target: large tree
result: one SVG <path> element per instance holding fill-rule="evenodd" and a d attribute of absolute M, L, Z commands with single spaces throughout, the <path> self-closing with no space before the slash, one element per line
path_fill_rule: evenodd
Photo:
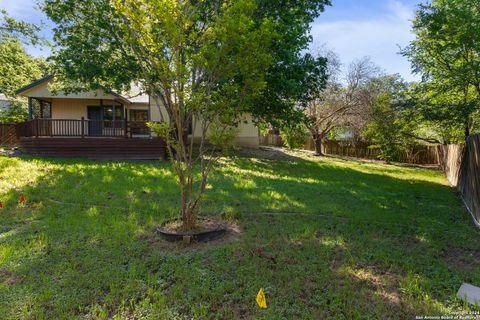
<path fill-rule="evenodd" d="M 287 125 L 293 125 L 301 121 L 302 113 L 298 108 L 299 102 L 307 100 L 312 87 L 321 87 L 325 86 L 327 61 L 323 55 L 314 56 L 307 51 L 312 39 L 309 32 L 312 22 L 324 11 L 325 7 L 331 4 L 331 0 L 256 0 L 259 9 L 257 19 L 270 18 L 278 35 L 274 39 L 271 47 L 272 63 L 266 74 L 266 81 L 267 85 L 264 91 L 255 99 L 252 112 L 262 120 L 278 126 Z"/>
<path fill-rule="evenodd" d="M 312 86 L 309 92 L 308 98 L 305 102 L 306 125 L 309 130 L 315 145 L 315 155 L 323 155 L 322 148 L 322 143 L 327 136 L 334 128 L 343 127 L 351 127 L 356 125 L 361 121 L 361 117 L 368 113 L 372 98 L 373 90 L 368 84 L 378 73 L 378 68 L 374 65 L 370 59 L 366 57 L 355 61 L 350 64 L 346 73 L 344 84 L 340 80 L 340 63 L 338 57 L 331 52 L 326 54 L 329 62 L 328 70 L 329 80 L 326 86 L 320 83 L 320 86 Z"/>
<path fill-rule="evenodd" d="M 40 42 L 45 42 L 45 40 L 39 36 L 38 32 L 41 30 L 41 26 L 23 21 L 17 20 L 8 15 L 6 11 L 0 9 L 0 40 L 7 38 L 15 38 L 21 40 L 26 43 L 34 44 L 38 44 Z"/>
<path fill-rule="evenodd" d="M 210 142 L 225 143 L 225 136 L 231 136 L 232 129 L 241 119 L 241 115 L 247 112 L 258 118 L 285 118 L 291 116 L 295 100 L 302 92 L 303 75 L 307 72 L 321 74 L 322 59 L 315 62 L 301 54 L 309 40 L 309 23 L 322 11 L 327 0 L 306 1 L 226 0 L 207 1 L 193 0 L 87 0 L 83 1 L 45 0 L 44 11 L 55 22 L 54 39 L 57 47 L 53 60 L 58 67 L 56 75 L 66 90 L 103 87 L 124 91 L 128 90 L 132 81 L 139 82 L 158 104 L 165 106 L 164 124 L 155 124 L 151 127 L 166 140 L 171 159 L 180 184 L 182 221 L 186 229 L 194 228 L 201 201 L 215 157 L 207 148 L 205 141 L 209 134 Z M 200 145 L 196 150 L 200 156 L 195 158 L 193 140 L 187 141 L 186 127 L 193 118 L 202 131 Z M 200 179 L 196 180 L 195 163 L 199 159 Z M 71 85 L 83 83 L 85 88 Z M 262 102 L 269 102 L 268 106 L 262 107 Z M 302 69 L 294 66 L 309 66 Z"/>
<path fill-rule="evenodd" d="M 0 121 L 4 122 L 8 122 L 24 120 L 27 114 L 26 106 L 26 102 L 15 95 L 16 90 L 40 78 L 45 71 L 46 65 L 44 60 L 33 57 L 27 53 L 22 43 L 38 44 L 41 40 L 36 33 L 40 30 L 39 26 L 16 20 L 7 15 L 5 11 L 0 11 L 0 93 L 5 94 L 9 100 L 10 106 L 7 110 L 0 112 Z"/>
<path fill-rule="evenodd" d="M 45 11 L 57 25 L 55 32 L 55 39 L 60 49 L 54 53 L 54 60 L 60 68 L 58 75 L 65 84 L 81 82 L 90 87 L 103 86 L 119 90 L 127 89 L 133 81 L 139 83 L 161 108 L 162 123 L 152 124 L 151 128 L 165 140 L 180 185 L 181 201 L 180 211 L 184 228 L 188 230 L 195 227 L 202 197 L 206 188 L 208 176 L 216 159 L 213 149 L 208 149 L 206 145 L 207 135 L 214 144 L 219 140 L 224 143 L 224 139 L 252 104 L 253 99 L 260 94 L 265 87 L 265 73 L 272 60 L 269 50 L 275 31 L 269 18 L 255 19 L 258 8 L 254 0 L 227 1 L 125 0 L 121 1 L 93 0 L 78 2 L 63 0 L 46 0 Z M 194 129 L 200 127 L 201 139 L 194 153 L 193 139 L 187 140 L 187 127 L 192 120 Z M 197 160 L 200 168 L 199 180 L 195 171 Z"/>
<path fill-rule="evenodd" d="M 371 146 L 380 149 L 379 158 L 384 160 L 388 163 L 397 156 L 401 152 L 409 150 L 411 146 L 417 144 L 416 132 L 418 128 L 418 122 L 409 117 L 411 106 L 411 99 L 409 99 L 409 85 L 397 74 L 392 75 L 386 75 L 375 78 L 370 82 L 369 86 L 375 94 L 371 95 L 370 109 L 369 116 L 365 124 L 362 134 L 363 138 L 367 140 Z"/>
<path fill-rule="evenodd" d="M 471 86 L 466 86 L 462 88 L 456 86 L 452 86 L 446 81 L 428 81 L 412 85 L 411 91 L 409 116 L 413 122 L 417 122 L 419 129 L 415 134 L 417 139 L 433 143 L 449 144 L 454 143 L 464 143 L 471 133 L 478 133 L 480 126 L 480 110 L 478 107 L 478 97 L 475 89 Z"/>
<path fill-rule="evenodd" d="M 414 70 L 422 75 L 423 85 L 419 88 L 424 89 L 422 94 L 427 107 L 421 110 L 426 118 L 442 122 L 453 116 L 457 124 L 463 126 L 463 130 L 466 137 L 475 129 L 475 115 L 478 111 L 478 104 L 480 96 L 480 37 L 480 9 L 478 1 L 464 0 L 434 0 L 430 3 L 420 5 L 413 23 L 413 31 L 416 37 L 402 53 L 412 61 Z"/>
<path fill-rule="evenodd" d="M 38 79 L 43 75 L 45 64 L 43 60 L 34 58 L 27 53 L 18 39 L 11 37 L 7 37 L 0 40 L 0 74 L 2 75 L 0 78 L 0 93 L 3 93 L 9 97 L 13 97 L 17 89 L 30 83 L 34 80 Z"/>

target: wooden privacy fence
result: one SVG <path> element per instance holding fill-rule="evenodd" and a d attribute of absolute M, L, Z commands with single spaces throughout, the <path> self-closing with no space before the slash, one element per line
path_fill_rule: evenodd
<path fill-rule="evenodd" d="M 3 145 L 8 145 L 12 143 L 16 140 L 15 128 L 15 124 L 11 123 L 0 123 L 0 146 Z"/>
<path fill-rule="evenodd" d="M 332 140 L 323 142 L 323 153 L 330 155 L 335 155 L 359 158 L 368 159 L 378 159 L 381 151 L 377 148 L 371 148 L 367 143 L 348 141 L 330 141 Z M 391 161 L 412 164 L 433 165 L 438 165 L 440 160 L 438 146 L 416 146 L 418 147 L 411 148 L 403 152 L 399 152 Z M 283 141 L 279 135 L 269 134 L 261 137 L 260 145 L 274 146 L 279 147 L 283 146 Z M 315 150 L 314 141 L 311 139 L 305 144 L 304 149 L 313 151 Z"/>
<path fill-rule="evenodd" d="M 8 133 L 10 129 L 16 125 L 12 123 L 11 123 L 0 123 L 0 139 Z"/>
<path fill-rule="evenodd" d="M 377 148 L 371 148 L 368 144 L 360 142 L 353 143 L 348 141 L 326 141 L 323 145 L 325 154 L 353 157 L 367 159 L 378 159 L 380 155 L 380 150 Z M 439 164 L 439 155 L 437 146 L 423 146 L 411 147 L 404 151 L 397 152 L 390 161 L 412 164 L 433 165 Z M 309 150 L 314 150 L 313 148 Z"/>
<path fill-rule="evenodd" d="M 281 140 L 281 136 L 276 134 L 269 134 L 265 135 L 262 135 L 260 138 L 260 145 L 269 146 L 279 147 L 283 147 L 284 144 L 282 138 Z"/>
<path fill-rule="evenodd" d="M 468 137 L 466 145 L 448 145 L 439 147 L 440 152 L 441 166 L 445 173 L 450 183 L 458 189 L 466 206 L 473 218 L 476 226 L 480 228 L 480 136 L 479 134 Z"/>

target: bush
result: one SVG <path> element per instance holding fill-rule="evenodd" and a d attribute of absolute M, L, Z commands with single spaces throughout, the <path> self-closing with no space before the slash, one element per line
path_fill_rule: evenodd
<path fill-rule="evenodd" d="M 303 147 L 306 143 L 309 137 L 309 134 L 306 128 L 302 125 L 296 125 L 298 126 L 284 127 L 282 128 L 280 133 L 281 137 L 285 144 L 287 148 L 292 149 L 297 149 Z"/>
<path fill-rule="evenodd" d="M 5 123 L 13 123 L 25 121 L 28 117 L 28 109 L 26 103 L 20 99 L 9 99 L 9 107 L 5 110 L 0 110 L 0 123 L 4 122 Z"/>
<path fill-rule="evenodd" d="M 208 139 L 210 143 L 216 147 L 221 149 L 225 154 L 228 154 L 228 151 L 234 147 L 234 143 L 235 139 L 239 132 L 239 128 L 236 126 L 225 124 L 218 121 L 214 121 L 211 125 L 208 135 Z"/>
<path fill-rule="evenodd" d="M 414 145 L 414 139 L 404 134 L 404 132 L 410 132 L 414 129 L 408 126 L 411 125 L 402 118 L 402 114 L 396 111 L 392 105 L 392 98 L 391 94 L 385 94 L 380 96 L 374 106 L 373 105 L 372 119 L 363 133 L 363 137 L 370 142 L 370 148 L 375 149 L 379 149 L 380 152 L 378 158 L 389 163 L 395 159 L 399 159 L 400 155 Z"/>

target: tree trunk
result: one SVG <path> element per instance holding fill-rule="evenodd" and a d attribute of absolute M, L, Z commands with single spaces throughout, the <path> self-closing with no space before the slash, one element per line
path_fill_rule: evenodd
<path fill-rule="evenodd" d="M 182 226 L 185 231 L 192 230 L 196 225 L 196 207 L 192 205 L 192 193 L 193 195 L 192 184 L 186 183 L 181 186 L 181 210 Z"/>
<path fill-rule="evenodd" d="M 315 156 L 323 156 L 322 147 L 323 135 L 320 133 L 316 132 L 312 134 L 312 138 L 314 141 L 315 152 Z"/>
<path fill-rule="evenodd" d="M 467 142 L 468 138 L 470 135 L 470 127 L 468 121 L 467 121 L 465 125 L 464 131 L 465 137 L 465 143 Z"/>
<path fill-rule="evenodd" d="M 195 209 L 193 209 L 189 206 L 187 206 L 182 213 L 182 219 L 183 227 L 185 231 L 189 231 L 195 228 L 196 226 L 196 214 Z"/>

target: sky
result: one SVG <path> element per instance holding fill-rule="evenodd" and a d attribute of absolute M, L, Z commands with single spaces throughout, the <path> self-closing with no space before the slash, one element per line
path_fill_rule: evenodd
<path fill-rule="evenodd" d="M 405 80 L 410 81 L 419 80 L 418 76 L 411 73 L 410 63 L 406 58 L 398 54 L 401 48 L 405 47 L 414 37 L 411 31 L 411 21 L 414 17 L 414 13 L 417 5 L 425 1 L 413 0 L 332 0 L 332 6 L 328 7 L 312 25 L 311 34 L 314 40 L 309 49 L 314 53 L 323 47 L 338 54 L 345 69 L 353 60 L 368 56 L 382 69 L 388 73 L 399 73 Z"/>
<path fill-rule="evenodd" d="M 387 73 L 398 73 L 408 81 L 418 80 L 418 76 L 412 74 L 409 61 L 398 53 L 401 47 L 405 47 L 413 37 L 411 33 L 411 23 L 416 6 L 422 1 L 418 0 L 332 0 L 332 6 L 327 7 L 325 11 L 312 25 L 311 34 L 314 39 L 309 49 L 315 54 L 322 47 L 335 51 L 339 56 L 345 69 L 353 60 L 368 56 Z M 47 26 L 43 35 L 50 39 L 51 35 L 48 29 L 51 25 L 40 11 L 37 4 L 38 0 L 0 0 L 0 8 L 7 10 L 14 18 L 36 23 L 44 22 Z M 51 50 L 29 47 L 28 52 L 35 56 L 47 56 Z"/>

